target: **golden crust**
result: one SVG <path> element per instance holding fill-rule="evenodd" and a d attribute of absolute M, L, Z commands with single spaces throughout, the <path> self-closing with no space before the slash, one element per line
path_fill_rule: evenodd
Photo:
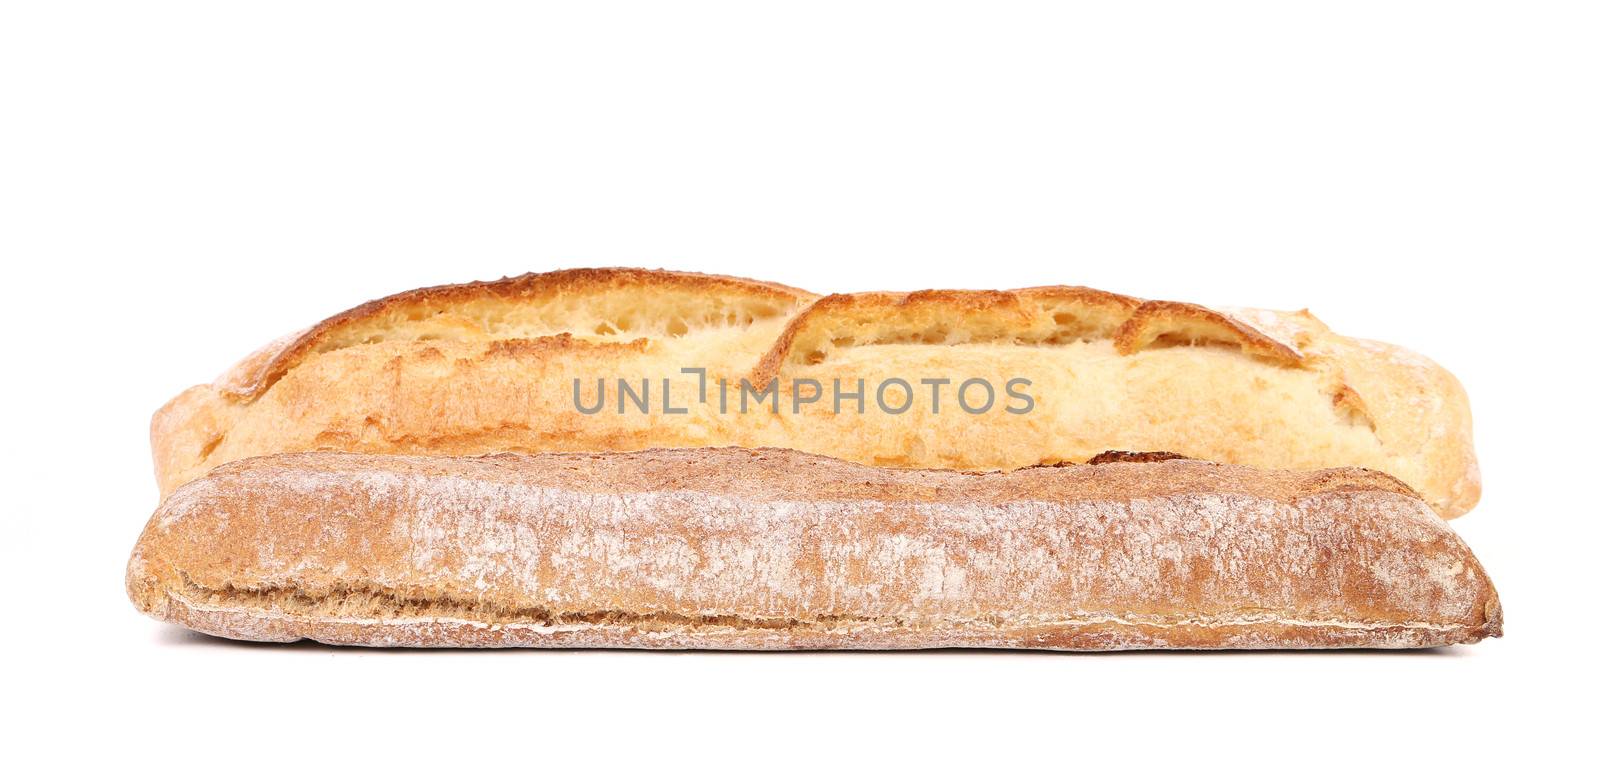
<path fill-rule="evenodd" d="M 630 268 L 581 268 L 507 277 L 494 281 L 479 281 L 420 288 L 373 300 L 328 318 L 317 325 L 266 346 L 219 378 L 215 385 L 226 394 L 247 399 L 258 397 L 276 380 L 311 354 L 348 344 L 351 331 L 387 322 L 419 320 L 466 303 L 487 299 L 522 305 L 564 297 L 588 297 L 605 290 L 649 288 L 659 295 L 671 292 L 686 293 L 703 300 L 721 295 L 767 299 L 776 307 L 814 299 L 815 294 L 779 284 L 731 276 Z M 485 336 L 488 330 L 459 323 Z"/>
<path fill-rule="evenodd" d="M 791 322 L 774 346 L 761 359 L 751 377 L 760 386 L 777 376 L 786 365 L 799 366 L 818 363 L 835 347 L 874 344 L 921 344 L 960 345 L 985 343 L 1050 344 L 1089 339 L 1111 339 L 1124 356 L 1158 344 L 1228 344 L 1256 357 L 1298 367 L 1305 358 L 1294 346 L 1275 339 L 1232 316 L 1193 304 L 1165 301 L 1148 301 L 1083 287 L 1057 286 L 998 291 L 927 290 L 903 294 L 889 293 L 836 294 L 820 298 Z"/>
<path fill-rule="evenodd" d="M 1217 343 L 1236 345 L 1247 354 L 1293 366 L 1300 366 L 1305 358 L 1295 347 L 1275 339 L 1229 315 L 1192 304 L 1166 301 L 1148 301 L 1142 303 L 1118 329 L 1114 339 L 1120 353 L 1127 354 L 1167 341 L 1175 341 L 1181 344 Z"/>
<path fill-rule="evenodd" d="M 658 648 L 918 648 L 957 646 L 1069 649 L 1413 647 L 1472 642 L 1500 634 L 1501 614 L 1494 588 L 1465 544 L 1417 498 L 1387 475 L 1362 470 L 1270 471 L 1166 457 L 982 474 L 875 468 L 784 450 L 679 449 L 633 453 L 509 455 L 477 458 L 371 456 L 331 453 L 266 456 L 227 464 L 172 494 L 155 513 L 130 557 L 127 584 L 134 605 L 156 618 L 233 638 L 388 646 L 608 646 Z"/>
<path fill-rule="evenodd" d="M 765 385 L 787 365 L 815 364 L 835 347 L 875 344 L 972 344 L 986 342 L 1035 343 L 1111 337 L 1140 304 L 1139 299 L 1083 287 L 1053 286 L 1001 291 L 953 290 L 926 290 L 907 293 L 877 292 L 829 295 L 818 300 L 794 318 L 751 373 L 754 384 Z"/>
<path fill-rule="evenodd" d="M 1209 460 L 1298 469 L 1351 465 L 1383 470 L 1410 484 L 1448 519 L 1470 510 L 1480 491 L 1466 398 L 1457 380 L 1429 360 L 1391 346 L 1339 336 L 1305 311 L 1219 310 L 1071 287 L 835 295 L 819 298 L 785 286 L 701 275 L 616 269 L 561 272 L 412 292 L 359 307 L 250 358 L 216 384 L 187 390 L 157 413 L 151 427 L 157 477 L 164 493 L 226 461 L 275 452 L 338 449 L 361 452 L 471 455 L 501 451 L 591 450 L 738 445 L 794 448 L 879 466 L 997 469 L 1084 459 L 1105 450 L 1174 451 Z M 935 413 L 920 405 L 904 415 L 838 413 L 825 406 L 742 414 L 697 406 L 688 414 L 578 414 L 572 399 L 573 381 L 681 379 L 684 367 L 704 367 L 709 383 L 787 383 L 804 378 L 842 387 L 886 378 L 983 378 L 999 390 L 1009 379 L 1026 378 L 1037 405 L 1028 415 Z"/>

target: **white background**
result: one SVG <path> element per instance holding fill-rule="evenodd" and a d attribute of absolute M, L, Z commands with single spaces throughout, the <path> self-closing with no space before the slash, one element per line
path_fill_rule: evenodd
<path fill-rule="evenodd" d="M 1600 28 L 1593 3 L 1389 2 L 1366 3 L 842 4 L 664 3 L 638 4 L 11 2 L 0 6 L 0 256 L 4 269 L 4 446 L 5 766 L 37 772 L 77 767 L 219 778 L 428 773 L 570 777 L 613 772 L 763 776 L 1044 775 L 1091 779 L 1214 769 L 1232 775 L 1335 777 L 1552 771 L 1593 744 L 1595 546 L 1592 268 L 1600 258 Z M 1506 638 L 1435 652 L 1262 654 L 411 652 L 256 646 L 207 640 L 138 616 L 122 593 L 124 559 L 157 499 L 145 438 L 149 413 L 186 386 L 208 380 L 260 343 L 367 299 L 412 287 L 578 265 L 660 266 L 767 278 L 819 291 L 1085 284 L 1146 297 L 1312 310 L 1338 331 L 1409 345 L 1453 369 L 1471 393 L 1486 491 L 1479 509 L 1455 522 L 1497 582 L 1506 608 Z"/>

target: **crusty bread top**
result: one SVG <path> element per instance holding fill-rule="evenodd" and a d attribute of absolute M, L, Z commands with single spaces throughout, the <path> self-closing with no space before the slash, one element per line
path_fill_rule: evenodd
<path fill-rule="evenodd" d="M 1220 344 L 1236 346 L 1251 356 L 1296 367 L 1306 359 L 1297 346 L 1275 338 L 1236 316 L 1192 304 L 1167 301 L 1152 301 L 1076 286 L 1053 286 L 1008 290 L 927 290 L 908 293 L 877 292 L 829 295 L 818 300 L 792 320 L 752 373 L 757 386 L 777 376 L 784 367 L 821 363 L 835 349 L 866 345 L 907 344 L 955 345 L 984 343 L 1053 344 L 1096 339 L 1112 339 L 1122 355 L 1160 344 Z"/>
<path fill-rule="evenodd" d="M 1112 339 L 1123 355 L 1161 344 L 1227 344 L 1264 360 L 1298 367 L 1306 358 L 1292 341 L 1269 334 L 1243 316 L 1183 302 L 1153 301 L 1076 286 L 1050 286 L 1008 290 L 926 290 L 907 293 L 872 292 L 824 296 L 776 283 L 727 276 L 629 268 L 586 268 L 527 274 L 493 281 L 425 287 L 370 301 L 265 346 L 225 373 L 214 385 L 234 398 L 253 399 L 309 355 L 355 345 L 394 340 L 499 339 L 570 334 L 587 341 L 628 335 L 673 336 L 707 318 L 766 319 L 785 315 L 792 306 L 810 304 L 790 320 L 777 341 L 751 370 L 751 380 L 762 386 L 788 365 L 815 364 L 835 348 L 876 344 L 1056 344 L 1087 339 Z"/>
<path fill-rule="evenodd" d="M 359 344 L 396 340 L 463 339 L 502 339 L 570 333 L 580 316 L 589 320 L 580 326 L 602 337 L 637 332 L 673 335 L 707 317 L 765 319 L 784 315 L 791 306 L 817 298 L 807 291 L 774 283 L 729 276 L 628 268 L 584 268 L 519 275 L 498 280 L 421 288 L 373 300 L 333 316 L 304 331 L 292 334 L 260 349 L 219 378 L 214 385 L 231 396 L 252 400 L 309 355 Z"/>

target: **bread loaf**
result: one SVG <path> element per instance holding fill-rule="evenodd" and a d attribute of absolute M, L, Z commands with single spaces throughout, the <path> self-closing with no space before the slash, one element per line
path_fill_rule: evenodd
<path fill-rule="evenodd" d="M 383 646 L 500 646 L 748 649 L 990 647 L 1066 649 L 1419 647 L 1471 642 L 1500 634 L 1499 599 L 1477 561 L 1456 534 L 1401 482 L 1367 470 L 1281 471 L 1184 460 L 1057 466 L 987 474 L 868 467 L 789 451 L 727 448 L 458 458 L 310 453 L 266 456 L 226 464 L 173 492 L 151 518 L 131 557 L 126 578 L 132 602 L 155 618 L 229 638 Z"/>
<path fill-rule="evenodd" d="M 270 453 L 328 450 L 380 454 L 474 455 L 498 452 L 597 451 L 730 445 L 792 448 L 869 465 L 990 470 L 1085 459 L 1105 450 L 1173 451 L 1204 459 L 1272 468 L 1311 469 L 1351 465 L 1383 470 L 1407 483 L 1448 519 L 1471 508 L 1480 492 L 1466 396 L 1453 376 L 1426 359 L 1393 346 L 1339 336 L 1304 311 L 1219 310 L 1069 287 L 816 296 L 787 286 L 724 277 L 624 269 L 590 269 L 418 290 L 365 304 L 256 353 L 212 384 L 191 388 L 158 411 L 151 427 L 157 475 L 163 494 L 225 462 Z"/>

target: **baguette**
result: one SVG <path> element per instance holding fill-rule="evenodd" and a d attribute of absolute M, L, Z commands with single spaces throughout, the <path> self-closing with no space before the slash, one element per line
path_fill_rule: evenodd
<path fill-rule="evenodd" d="M 461 458 L 312 453 L 265 456 L 226 464 L 168 496 L 144 529 L 127 569 L 128 592 L 140 611 L 204 633 L 245 640 L 416 647 L 601 647 L 743 649 L 1045 648 L 1062 650 L 1407 647 L 1468 643 L 1501 633 L 1499 599 L 1476 559 L 1454 532 L 1399 480 L 1367 470 L 1276 471 L 1179 459 L 1042 467 L 989 474 L 876 468 L 790 451 L 727 448 Z"/>
<path fill-rule="evenodd" d="M 478 455 L 499 452 L 638 450 L 659 447 L 786 447 L 876 466 L 993 470 L 1086 459 L 1106 450 L 1173 451 L 1204 459 L 1270 468 L 1309 469 L 1354 465 L 1388 472 L 1412 486 L 1446 519 L 1463 514 L 1477 502 L 1479 483 L 1466 396 L 1453 376 L 1425 358 L 1388 345 L 1338 336 L 1305 311 L 1217 310 L 1070 287 L 817 296 L 795 288 L 736 278 L 626 269 L 589 269 L 418 290 L 367 303 L 257 352 L 212 384 L 191 388 L 162 408 L 151 423 L 156 472 L 163 495 L 224 462 L 271 453 L 328 450 L 381 454 Z M 824 401 L 802 404 L 813 391 Z"/>

